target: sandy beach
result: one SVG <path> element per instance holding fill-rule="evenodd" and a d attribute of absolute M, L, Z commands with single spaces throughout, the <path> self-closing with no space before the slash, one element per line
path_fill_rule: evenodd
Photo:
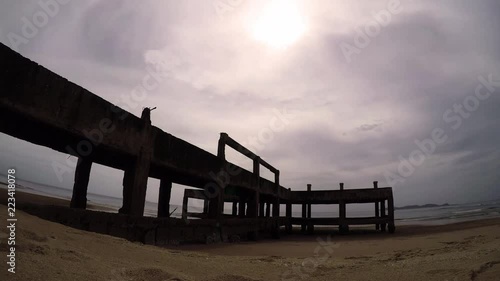
<path fill-rule="evenodd" d="M 499 280 L 500 272 L 500 219 L 483 220 L 440 226 L 407 226 L 398 228 L 396 235 L 372 233 L 342 236 L 323 233 L 311 236 L 290 235 L 278 240 L 264 239 L 258 242 L 244 242 L 236 244 L 186 245 L 168 249 L 144 245 L 105 235 L 82 231 L 44 220 L 17 210 L 17 267 L 15 275 L 3 270 L 1 276 L 7 276 L 9 280 L 140 280 L 162 281 L 167 280 L 336 280 Z M 68 204 L 65 200 L 17 192 L 17 202 L 37 202 L 41 204 Z M 6 262 L 6 230 L 2 228 L 1 239 L 2 265 Z M 7 207 L 0 204 L 0 219 L 5 222 L 7 218 Z M 2 191 L 1 200 L 5 203 L 5 195 Z"/>

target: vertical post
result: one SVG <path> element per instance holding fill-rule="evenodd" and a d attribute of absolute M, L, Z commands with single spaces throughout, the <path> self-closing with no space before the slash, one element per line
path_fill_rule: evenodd
<path fill-rule="evenodd" d="M 303 203 L 302 206 L 302 217 L 301 232 L 306 232 L 306 227 L 307 211 L 307 204 Z"/>
<path fill-rule="evenodd" d="M 384 219 L 386 219 L 386 213 L 385 200 L 383 200 L 379 203 L 381 203 L 381 217 Z M 386 227 L 387 225 L 385 221 L 384 220 L 384 224 L 383 222 L 381 226 L 381 231 L 384 232 L 386 231 Z"/>
<path fill-rule="evenodd" d="M 126 168 L 123 184 L 123 206 L 118 212 L 135 216 L 143 216 L 145 204 L 147 187 L 152 155 L 152 151 L 155 137 L 152 133 L 151 116 L 151 108 L 145 108 L 142 113 L 142 143 L 139 144 L 139 149 L 136 156 L 131 165 Z"/>
<path fill-rule="evenodd" d="M 214 181 L 213 186 L 215 186 L 216 187 L 215 194 L 213 194 L 209 200 L 208 215 L 209 219 L 214 219 L 216 220 L 218 224 L 220 224 L 222 220 L 223 209 L 224 203 L 224 189 L 216 183 Z"/>
<path fill-rule="evenodd" d="M 238 202 L 234 201 L 233 203 L 232 201 L 232 216 L 237 216 L 238 214 Z"/>
<path fill-rule="evenodd" d="M 273 200 L 273 217 L 275 218 L 275 222 L 273 234 L 273 238 L 279 239 L 280 237 L 280 223 L 281 223 L 279 218 L 280 216 L 280 178 L 280 173 L 279 169 L 274 171 L 275 175 L 275 192 Z"/>
<path fill-rule="evenodd" d="M 241 193 L 239 201 L 238 215 L 240 218 L 244 218 L 246 213 L 245 214 L 246 209 L 245 202 L 243 197 Z"/>
<path fill-rule="evenodd" d="M 217 156 L 222 159 L 225 160 L 225 150 L 226 140 L 228 135 L 225 133 L 220 133 L 220 136 L 218 144 L 218 149 Z"/>
<path fill-rule="evenodd" d="M 261 218 L 265 217 L 265 202 L 263 201 L 262 200 L 259 204 L 259 217 L 263 217 Z"/>
<path fill-rule="evenodd" d="M 170 215 L 170 203 L 172 187 L 172 181 L 166 178 L 162 178 L 160 182 L 159 196 L 158 203 L 158 211 L 157 216 L 160 217 L 169 217 Z"/>
<path fill-rule="evenodd" d="M 307 212 L 308 223 L 307 228 L 308 233 L 311 234 L 314 232 L 314 226 L 312 223 L 312 204 L 310 200 L 309 200 L 307 206 L 308 209 Z M 311 184 L 307 184 L 308 197 L 309 199 L 312 198 L 312 194 L 311 193 L 312 189 L 312 185 Z"/>
<path fill-rule="evenodd" d="M 390 233 L 394 233 L 395 232 L 394 213 L 394 200 L 392 196 L 388 198 L 388 216 L 389 218 L 388 229 Z"/>
<path fill-rule="evenodd" d="M 270 216 L 271 203 L 269 202 L 270 201 L 266 202 L 266 217 L 269 218 Z"/>
<path fill-rule="evenodd" d="M 126 168 L 123 183 L 123 205 L 119 212 L 124 214 L 128 214 L 134 216 L 143 216 L 145 204 L 147 185 L 147 181 L 149 176 L 149 172 L 151 156 L 150 152 L 146 152 L 144 148 L 141 148 L 139 154 L 133 164 Z"/>
<path fill-rule="evenodd" d="M 286 211 L 287 225 L 286 227 L 287 233 L 292 233 L 293 228 L 292 225 L 292 205 L 290 199 L 286 204 Z M 288 191 L 290 195 L 291 192 L 291 189 L 289 187 Z"/>
<path fill-rule="evenodd" d="M 182 218 L 183 220 L 187 220 L 188 204 L 188 189 L 185 189 L 184 192 L 182 208 Z"/>
<path fill-rule="evenodd" d="M 278 196 L 281 188 L 280 187 L 280 172 L 281 171 L 277 170 L 274 172 L 275 176 L 275 180 L 276 192 Z"/>
<path fill-rule="evenodd" d="M 260 161 L 261 163 L 260 157 L 256 156 L 253 160 L 253 172 L 255 183 L 255 190 L 250 193 L 248 203 L 247 213 L 247 217 L 255 219 L 253 222 L 253 227 L 252 225 L 247 233 L 248 239 L 254 241 L 258 239 L 259 224 L 257 219 L 259 215 L 260 197 Z"/>
<path fill-rule="evenodd" d="M 339 232 L 342 234 L 346 233 L 349 231 L 349 227 L 347 223 L 346 222 L 346 205 L 345 201 L 341 200 L 340 199 L 339 206 Z M 344 189 L 344 183 L 340 183 L 340 190 L 343 191 Z"/>
<path fill-rule="evenodd" d="M 375 216 L 377 219 L 380 218 L 379 207 L 379 201 L 375 201 Z M 378 189 L 378 181 L 374 181 L 373 183 L 374 189 Z M 376 226 L 376 230 L 379 230 L 380 228 L 380 224 L 377 223 Z"/>
<path fill-rule="evenodd" d="M 204 199 L 203 214 L 207 216 L 208 216 L 209 210 L 209 201 L 208 199 Z"/>
<path fill-rule="evenodd" d="M 71 200 L 70 207 L 73 208 L 86 209 L 87 201 L 87 192 L 91 169 L 92 165 L 91 159 L 79 157 L 75 173 L 72 199 Z"/>

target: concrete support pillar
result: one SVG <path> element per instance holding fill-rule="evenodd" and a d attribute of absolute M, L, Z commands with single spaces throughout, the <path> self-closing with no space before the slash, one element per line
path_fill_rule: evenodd
<path fill-rule="evenodd" d="M 224 202 L 223 197 L 224 191 L 222 188 L 218 187 L 217 194 L 211 198 L 210 197 L 209 206 L 209 212 L 208 217 L 211 219 L 216 219 L 220 226 L 222 222 L 222 218 Z"/>
<path fill-rule="evenodd" d="M 124 214 L 128 214 L 134 216 L 143 216 L 144 212 L 146 193 L 152 155 L 152 148 L 154 143 L 155 135 L 152 134 L 151 115 L 151 108 L 144 108 L 142 116 L 143 125 L 142 138 L 142 143 L 138 144 L 139 148 L 137 155 L 133 161 L 125 170 L 123 185 L 123 205 L 119 212 Z"/>
<path fill-rule="evenodd" d="M 314 226 L 311 219 L 312 219 L 312 206 L 311 202 L 308 202 L 307 207 L 307 219 L 308 217 L 307 231 L 310 235 L 311 234 L 314 232 Z M 312 190 L 312 186 L 311 184 L 307 184 L 307 190 L 309 194 Z"/>
<path fill-rule="evenodd" d="M 246 204 L 243 198 L 240 197 L 238 212 L 238 216 L 241 218 L 244 218 L 246 214 Z"/>
<path fill-rule="evenodd" d="M 208 215 L 209 205 L 209 200 L 207 199 L 205 199 L 204 202 L 203 210 L 203 214 Z"/>
<path fill-rule="evenodd" d="M 187 214 L 188 212 L 188 203 L 189 197 L 187 195 L 187 189 L 185 189 L 184 192 L 182 207 L 182 218 L 183 220 L 187 220 L 188 218 Z"/>
<path fill-rule="evenodd" d="M 349 231 L 349 227 L 347 223 L 346 222 L 346 204 L 344 201 L 340 201 L 339 204 L 339 232 L 342 234 L 346 233 Z M 342 183 L 340 183 L 340 190 L 343 191 L 344 189 L 344 184 Z"/>
<path fill-rule="evenodd" d="M 287 224 L 286 229 L 287 233 L 292 233 L 292 228 L 293 230 L 292 223 L 292 206 L 291 202 L 287 202 L 286 205 L 286 212 Z"/>
<path fill-rule="evenodd" d="M 376 218 L 380 218 L 380 214 L 379 201 L 376 201 L 375 204 L 375 216 Z M 373 182 L 374 189 L 378 189 L 378 182 L 376 181 Z M 380 224 L 376 224 L 376 230 L 380 230 Z"/>
<path fill-rule="evenodd" d="M 149 176 L 149 172 L 151 157 L 151 153 L 142 148 L 139 153 L 135 162 L 126 169 L 125 172 L 123 184 L 123 205 L 119 212 L 124 214 L 128 214 L 134 216 L 143 216 L 145 204 L 147 185 L 147 181 Z"/>
<path fill-rule="evenodd" d="M 394 233 L 395 231 L 394 212 L 394 201 L 392 195 L 388 200 L 388 217 L 390 222 L 388 224 L 388 229 L 390 233 Z"/>
<path fill-rule="evenodd" d="M 272 234 L 273 238 L 278 239 L 280 238 L 280 198 L 276 196 L 277 197 L 273 198 L 273 202 L 272 215 L 275 220 L 274 219 L 275 226 L 274 224 L 274 229 Z"/>
<path fill-rule="evenodd" d="M 280 199 L 279 197 L 275 197 L 273 200 L 273 205 L 272 216 L 278 218 L 280 217 Z"/>
<path fill-rule="evenodd" d="M 172 187 L 172 181 L 166 178 L 162 179 L 161 178 L 160 185 L 159 193 L 158 206 L 158 212 L 157 216 L 160 217 L 170 217 L 170 203 Z"/>
<path fill-rule="evenodd" d="M 307 224 L 306 225 L 307 213 L 307 204 L 303 203 L 305 204 L 302 204 L 302 217 L 301 232 L 306 232 L 306 228 Z"/>
<path fill-rule="evenodd" d="M 232 202 L 232 216 L 237 216 L 238 214 L 238 202 Z"/>
<path fill-rule="evenodd" d="M 386 213 L 385 200 L 383 200 L 380 202 L 381 206 L 381 217 L 385 219 L 386 217 Z M 388 225 L 384 222 L 381 226 L 381 231 L 384 232 L 386 231 L 386 226 Z"/>
<path fill-rule="evenodd" d="M 264 216 L 265 218 L 265 202 L 263 201 L 262 200 L 259 204 L 259 217 L 263 218 Z"/>
<path fill-rule="evenodd" d="M 259 232 L 259 224 L 257 220 L 258 216 L 258 212 L 260 203 L 260 193 L 257 191 L 252 194 L 254 195 L 249 198 L 247 210 L 247 217 L 255 219 L 254 222 L 254 226 L 253 230 L 252 230 L 247 233 L 248 237 L 248 239 L 254 241 L 258 240 Z"/>
<path fill-rule="evenodd" d="M 91 169 L 92 165 L 92 161 L 87 158 L 79 158 L 78 161 L 75 173 L 73 192 L 71 201 L 70 206 L 71 208 L 86 209 L 87 201 L 87 192 Z"/>
<path fill-rule="evenodd" d="M 222 159 L 225 160 L 225 152 L 226 140 L 228 135 L 225 133 L 220 133 L 220 136 L 218 144 L 218 149 L 217 156 Z"/>
<path fill-rule="evenodd" d="M 258 211 L 260 203 L 260 194 L 259 192 L 255 192 L 253 196 L 250 197 L 248 202 L 247 205 L 247 217 L 252 218 L 257 218 L 258 216 Z"/>

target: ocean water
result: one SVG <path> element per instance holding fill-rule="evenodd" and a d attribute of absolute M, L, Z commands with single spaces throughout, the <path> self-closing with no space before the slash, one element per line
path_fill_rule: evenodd
<path fill-rule="evenodd" d="M 500 217 L 500 200 L 487 201 L 462 204 L 451 204 L 447 206 L 412 209 L 395 210 L 395 219 L 397 225 L 436 225 L 480 219 Z M 72 196 L 72 190 L 51 186 L 43 185 L 24 181 L 17 179 L 17 189 L 29 193 L 70 200 Z M 122 204 L 122 199 L 120 198 L 88 193 L 87 198 L 89 204 L 101 206 L 108 208 L 110 212 L 117 212 Z M 348 204 L 347 217 L 367 217 L 374 216 L 374 208 L 350 208 Z M 335 205 L 331 207 L 332 212 L 318 211 L 313 210 L 313 217 L 338 217 L 338 207 Z M 156 216 L 158 203 L 146 201 L 145 210 L 145 216 Z M 170 209 L 174 217 L 181 217 L 182 207 L 175 204 L 171 204 Z M 297 217 L 301 217 L 301 212 L 292 212 L 293 216 Z M 5 176 L 0 175 L 0 182 L 6 182 L 7 180 Z M 225 212 L 230 214 L 230 210 L 226 205 Z M 282 206 L 281 213 L 285 212 L 284 206 Z"/>

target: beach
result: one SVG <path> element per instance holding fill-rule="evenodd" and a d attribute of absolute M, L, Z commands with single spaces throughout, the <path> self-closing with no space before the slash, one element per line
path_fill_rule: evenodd
<path fill-rule="evenodd" d="M 7 280 L 164 280 L 365 280 L 497 280 L 500 275 L 500 219 L 490 219 L 438 226 L 400 226 L 395 234 L 369 233 L 357 233 L 345 236 L 331 235 L 323 231 L 315 235 L 306 236 L 296 235 L 283 236 L 280 240 L 263 239 L 257 242 L 205 245 L 184 245 L 166 248 L 145 245 L 110 236 L 78 230 L 56 223 L 50 222 L 17 210 L 17 263 L 16 274 L 7 273 L 6 267 L 1 276 L 9 275 Z M 15 197 L 19 203 L 26 202 L 45 204 L 68 205 L 65 200 L 18 192 Z M 1 237 L 2 264 L 6 264 L 6 228 L 2 226 Z M 7 207 L 0 204 L 0 221 L 7 222 Z M 2 191 L 1 202 L 5 202 L 6 193 Z"/>

